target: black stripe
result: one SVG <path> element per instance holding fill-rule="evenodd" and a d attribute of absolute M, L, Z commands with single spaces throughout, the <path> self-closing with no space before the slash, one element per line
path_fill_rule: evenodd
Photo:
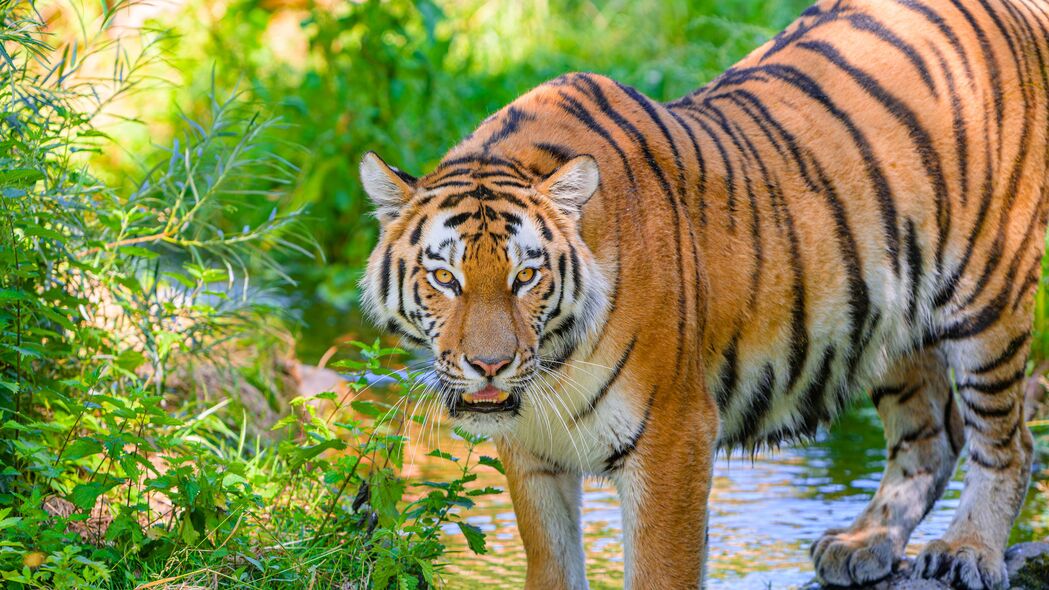
<path fill-rule="evenodd" d="M 970 82 L 974 80 L 974 76 L 968 56 L 964 50 L 960 40 L 953 30 L 935 10 L 922 3 L 917 0 L 896 0 L 897 3 L 918 13 L 921 15 L 938 29 L 955 51 L 962 63 Z"/>
<path fill-rule="evenodd" d="M 715 392 L 715 398 L 720 409 L 723 415 L 728 409 L 728 405 L 732 397 L 738 381 L 738 347 L 740 336 L 738 328 L 722 355 L 725 360 L 720 371 L 718 388 Z"/>
<path fill-rule="evenodd" d="M 402 292 L 406 269 L 406 264 L 404 258 L 399 258 L 397 261 L 397 292 L 396 290 L 398 305 L 397 305 L 400 316 L 406 320 L 408 319 L 404 306 L 404 297 Z"/>
<path fill-rule="evenodd" d="M 573 424 L 593 413 L 597 408 L 598 404 L 603 400 L 620 375 L 623 368 L 627 363 L 637 341 L 637 336 L 635 336 L 628 345 L 619 359 L 613 366 L 611 373 L 598 391 L 597 395 L 591 399 L 581 413 L 573 417 L 571 421 Z"/>
<path fill-rule="evenodd" d="M 1003 91 L 1000 73 L 989 41 L 984 30 L 978 24 L 973 16 L 966 8 L 961 0 L 951 0 L 952 4 L 960 11 L 972 29 L 980 46 L 983 57 L 982 63 L 987 67 L 990 79 L 996 123 L 998 131 L 998 157 L 1001 158 L 1002 137 L 1004 110 Z"/>
<path fill-rule="evenodd" d="M 698 172 L 698 185 L 695 191 L 696 198 L 695 199 L 699 209 L 699 221 L 701 225 L 706 225 L 705 196 L 707 176 L 706 164 L 694 133 L 691 127 L 682 117 L 672 110 L 668 109 L 669 113 L 684 131 L 689 139 L 692 147 Z"/>
<path fill-rule="evenodd" d="M 519 131 L 522 123 L 536 120 L 535 114 L 528 113 L 515 106 L 508 106 L 502 119 L 500 128 L 488 137 L 482 144 L 482 150 L 487 154 L 493 145 L 510 137 Z"/>
<path fill-rule="evenodd" d="M 1011 361 L 1023 348 L 1030 337 L 1030 332 L 1026 332 L 1012 340 L 998 357 L 979 366 L 971 370 L 970 373 L 975 374 L 983 374 L 994 370 Z"/>
<path fill-rule="evenodd" d="M 1025 376 L 1025 370 L 1021 368 L 1013 374 L 1003 379 L 994 381 L 986 382 L 968 381 L 957 383 L 958 390 L 967 389 L 990 395 L 1001 393 L 1011 388 L 1021 381 Z"/>
<path fill-rule="evenodd" d="M 919 429 L 910 431 L 902 435 L 890 449 L 888 453 L 888 460 L 892 461 L 897 457 L 903 446 L 936 437 L 943 432 L 943 427 L 938 424 L 927 424 Z"/>
<path fill-rule="evenodd" d="M 444 226 L 448 228 L 454 228 L 459 226 L 466 222 L 474 213 L 470 212 L 464 212 L 451 216 L 444 221 Z"/>
<path fill-rule="evenodd" d="M 980 334 L 995 324 L 1000 317 L 1006 303 L 1007 293 L 1003 291 L 1000 295 L 977 312 L 942 329 L 938 335 L 938 339 L 949 340 L 957 340 L 971 338 Z"/>
<path fill-rule="evenodd" d="M 426 347 L 430 345 L 423 340 L 412 334 L 403 328 L 392 319 L 387 322 L 386 329 L 389 332 L 397 334 L 414 345 L 421 347 Z"/>
<path fill-rule="evenodd" d="M 1007 460 L 1003 462 L 995 462 L 986 458 L 980 453 L 976 449 L 970 448 L 969 453 L 970 460 L 981 467 L 994 471 L 1003 471 L 1010 468 L 1012 464 L 1011 460 Z"/>
<path fill-rule="evenodd" d="M 868 14 L 860 13 L 850 14 L 847 18 L 851 25 L 858 30 L 869 32 L 873 34 L 883 41 L 891 45 L 903 53 L 906 58 L 918 71 L 919 75 L 934 97 L 938 97 L 938 93 L 926 63 L 920 53 L 912 46 Z"/>
<path fill-rule="evenodd" d="M 571 273 L 573 281 L 573 299 L 578 302 L 582 289 L 581 267 L 576 248 L 570 244 L 570 256 L 572 268 L 571 269 Z"/>
<path fill-rule="evenodd" d="M 905 385 L 894 385 L 892 386 L 881 386 L 873 388 L 870 395 L 874 408 L 879 408 L 881 402 L 884 398 L 899 395 L 905 390 Z"/>
<path fill-rule="evenodd" d="M 868 287 L 863 278 L 861 263 L 855 238 L 848 223 L 844 209 L 829 178 L 813 155 L 813 166 L 823 188 L 823 192 L 832 211 L 835 222 L 835 228 L 848 276 L 849 292 L 850 320 L 852 320 L 851 347 L 845 357 L 852 366 L 859 357 L 859 350 L 866 324 L 871 312 L 870 298 Z"/>
<path fill-rule="evenodd" d="M 911 323 L 915 322 L 917 317 L 919 294 L 923 272 L 923 263 L 921 250 L 917 242 L 917 232 L 913 220 L 908 218 L 906 235 L 908 278 L 910 282 L 910 290 L 908 308 L 908 317 Z"/>
<path fill-rule="evenodd" d="M 612 451 L 612 452 L 605 462 L 605 471 L 608 472 L 621 468 L 625 461 L 636 448 L 639 441 L 646 430 L 650 419 L 652 406 L 658 387 L 653 387 L 646 404 L 645 411 L 638 429 L 627 443 Z"/>
<path fill-rule="evenodd" d="M 727 437 L 726 446 L 730 447 L 750 441 L 760 432 L 763 421 L 771 406 L 772 393 L 775 389 L 776 376 L 772 364 L 768 362 L 764 367 L 760 378 L 756 386 L 749 396 L 746 406 L 739 415 L 739 428 Z"/>
<path fill-rule="evenodd" d="M 630 160 L 622 148 L 609 132 L 592 117 L 587 109 L 575 98 L 561 91 L 560 95 L 562 100 L 560 108 L 577 119 L 591 131 L 603 138 L 617 154 L 622 164 L 624 170 L 632 186 L 636 186 L 636 181 Z"/>
<path fill-rule="evenodd" d="M 951 214 L 945 179 L 943 175 L 941 159 L 929 133 L 921 124 L 916 114 L 902 101 L 883 87 L 876 79 L 844 58 L 837 49 L 828 43 L 821 41 L 800 42 L 798 46 L 822 56 L 851 77 L 863 90 L 886 108 L 900 124 L 906 128 L 911 139 L 915 143 L 920 160 L 933 186 L 937 218 L 938 233 L 935 258 L 937 269 L 941 267 L 944 247 L 950 227 Z M 883 198 L 894 202 L 886 180 L 884 187 L 875 187 L 885 191 Z"/>
<path fill-rule="evenodd" d="M 409 243 L 413 246 L 417 245 L 420 239 L 423 227 L 426 222 L 428 218 L 425 214 L 420 219 L 412 233 L 411 232 Z"/>
<path fill-rule="evenodd" d="M 735 167 L 721 139 L 715 131 L 695 113 L 701 111 L 697 107 L 692 110 L 683 110 L 683 114 L 700 126 L 701 130 L 706 134 L 713 144 L 721 159 L 725 172 L 724 182 L 727 193 L 726 198 L 727 205 L 730 215 L 729 221 L 730 229 L 734 229 L 734 217 L 736 194 Z"/>
<path fill-rule="evenodd" d="M 476 185 L 476 182 L 471 180 L 457 179 L 450 179 L 426 187 L 431 190 L 435 190 L 453 187 L 471 187 Z"/>
<path fill-rule="evenodd" d="M 828 390 L 833 385 L 833 363 L 836 353 L 833 346 L 829 346 L 823 350 L 818 367 L 809 383 L 808 387 L 801 395 L 799 399 L 799 406 L 802 413 L 802 422 L 801 429 L 803 434 L 810 435 L 815 433 L 820 422 L 827 420 L 831 416 L 825 402 Z"/>
<path fill-rule="evenodd" d="M 392 251 L 391 247 L 387 246 L 383 256 L 380 273 L 381 285 L 380 284 L 381 304 L 385 306 L 389 293 L 389 285 L 391 277 Z"/>
<path fill-rule="evenodd" d="M 983 419 L 1005 417 L 1010 415 L 1016 410 L 1016 399 L 1010 400 L 1006 406 L 998 408 L 984 406 L 976 403 L 963 396 L 963 400 L 967 407 Z"/>
<path fill-rule="evenodd" d="M 968 176 L 969 172 L 968 141 L 967 137 L 968 129 L 964 119 L 961 100 L 957 92 L 953 74 L 949 66 L 938 48 L 934 45 L 930 45 L 929 49 L 934 53 L 945 78 L 949 93 L 952 115 L 952 126 L 955 137 L 955 147 L 959 178 L 959 190 L 961 203 L 964 207 L 968 203 L 969 180 Z"/>
<path fill-rule="evenodd" d="M 774 77 L 799 90 L 823 106 L 827 112 L 845 127 L 861 155 L 861 159 L 873 186 L 879 209 L 886 241 L 886 255 L 896 275 L 900 275 L 899 244 L 900 240 L 895 203 L 887 180 L 882 170 L 881 165 L 864 133 L 857 127 L 848 113 L 840 108 L 824 91 L 820 84 L 799 69 L 792 66 L 777 64 L 768 64 L 757 69 Z"/>
<path fill-rule="evenodd" d="M 995 448 L 1002 449 L 1008 446 L 1014 439 L 1020 428 L 1020 421 L 1014 421 L 1012 427 L 1003 435 L 995 439 L 991 439 L 986 443 Z"/>
<path fill-rule="evenodd" d="M 756 197 L 750 176 L 748 163 L 750 159 L 746 154 L 744 147 L 724 116 L 717 108 L 710 105 L 704 105 L 708 107 L 698 112 L 702 115 L 706 116 L 719 126 L 729 137 L 738 153 L 744 155 L 741 170 L 751 215 L 750 226 L 750 234 L 754 259 L 754 267 L 751 271 L 749 287 L 747 291 L 748 300 L 746 306 L 753 311 L 759 301 L 761 281 L 765 260 L 761 228 L 761 220 L 758 209 Z"/>
<path fill-rule="evenodd" d="M 558 165 L 564 164 L 575 157 L 576 153 L 568 147 L 561 145 L 544 142 L 540 142 L 533 145 L 535 148 L 546 153 L 558 161 Z"/>

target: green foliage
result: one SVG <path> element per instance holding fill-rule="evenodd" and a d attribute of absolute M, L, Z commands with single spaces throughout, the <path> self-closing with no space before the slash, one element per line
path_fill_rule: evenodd
<path fill-rule="evenodd" d="M 576 1 L 517 2 L 378 0 L 344 3 L 281 4 L 264 0 L 231 0 L 221 13 L 238 18 L 206 17 L 181 33 L 178 53 L 190 84 L 179 100 L 193 111 L 204 106 L 194 102 L 211 82 L 214 55 L 223 55 L 214 72 L 228 84 L 245 80 L 252 96 L 276 109 L 296 143 L 312 147 L 307 151 L 273 147 L 300 168 L 288 206 L 310 206 L 311 231 L 328 258 L 323 267 L 300 260 L 288 261 L 307 285 L 317 285 L 320 297 L 343 309 L 356 303 L 359 273 L 378 232 L 357 178 L 357 163 L 367 150 L 377 151 L 389 162 L 415 175 L 429 171 L 446 151 L 486 117 L 531 88 L 570 70 L 587 70 L 608 74 L 659 99 L 674 99 L 708 81 L 797 16 L 809 1 L 720 3 L 708 0 L 658 2 Z M 194 14 L 214 15 L 203 8 Z"/>
<path fill-rule="evenodd" d="M 373 342 L 333 365 L 352 376 L 347 390 L 287 400 L 266 368 L 288 323 L 289 293 L 316 293 L 342 309 L 355 303 L 357 279 L 377 231 L 355 175 L 359 156 L 372 148 L 409 173 L 423 173 L 480 120 L 535 85 L 572 69 L 608 73 L 658 99 L 673 99 L 709 80 L 798 14 L 809 1 L 720 3 L 709 0 L 490 3 L 479 0 L 365 0 L 354 2 L 247 0 L 191 0 L 159 13 L 133 36 L 116 25 L 137 19 L 137 7 L 121 2 L 7 2 L 0 0 L 0 578 L 8 588 L 120 588 L 173 586 L 423 588 L 443 585 L 446 534 L 462 534 L 473 553 L 486 552 L 484 532 L 464 518 L 479 497 L 499 492 L 477 482 L 479 470 L 504 471 L 500 461 L 478 453 L 479 439 L 459 431 L 455 452 L 433 449 L 427 460 L 453 467 L 445 480 L 405 478 L 406 453 L 434 401 L 421 373 L 387 369 L 402 353 Z M 258 409 L 234 391 L 212 391 L 190 368 L 224 363 L 233 380 L 257 387 L 276 424 L 260 426 Z M 1037 304 L 1036 355 L 1049 353 L 1049 303 L 1042 289 Z M 223 360 L 249 349 L 247 364 Z M 173 73 L 179 83 L 164 87 L 156 78 Z M 375 389 L 391 389 L 398 397 L 374 396 Z M 241 88 L 225 96 L 215 88 Z"/>
<path fill-rule="evenodd" d="M 357 378 L 341 399 L 333 393 L 295 400 L 273 437 L 249 436 L 248 411 L 229 398 L 216 402 L 180 397 L 173 384 L 193 361 L 216 362 L 237 341 L 265 342 L 265 331 L 282 325 L 280 307 L 264 288 L 278 280 L 291 281 L 277 257 L 287 251 L 309 255 L 298 212 L 279 190 L 298 174 L 293 165 L 273 152 L 282 129 L 236 95 L 223 100 L 212 94 L 203 117 L 182 119 L 182 132 L 167 149 L 154 149 L 153 164 L 134 182 L 116 187 L 97 178 L 85 157 L 111 144 L 95 123 L 109 101 L 135 87 L 131 66 L 156 60 L 164 41 L 144 45 L 139 56 L 116 51 L 113 80 L 78 84 L 81 69 L 94 71 L 107 54 L 88 39 L 60 49 L 49 45 L 39 15 L 29 4 L 0 4 L 0 229 L 0 577 L 9 588 L 127 588 L 165 578 L 186 581 L 207 576 L 236 587 L 351 583 L 378 589 L 434 587 L 445 548 L 439 537 L 443 525 L 458 522 L 475 550 L 483 550 L 483 534 L 460 519 L 475 495 L 495 492 L 471 487 L 479 461 L 471 460 L 474 438 L 457 477 L 448 482 L 415 485 L 401 477 L 409 404 L 429 395 L 414 373 L 392 373 L 381 363 L 401 351 L 361 345 L 361 362 L 344 364 Z M 395 405 L 357 399 L 371 380 L 384 376 L 407 394 Z M 338 401 L 324 417 L 317 408 L 329 401 Z M 100 27 L 111 27 L 110 15 L 102 15 Z"/>

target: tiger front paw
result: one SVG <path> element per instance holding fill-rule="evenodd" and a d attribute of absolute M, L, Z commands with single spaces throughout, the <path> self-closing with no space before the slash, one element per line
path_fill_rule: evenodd
<path fill-rule="evenodd" d="M 892 572 L 894 564 L 897 558 L 893 541 L 885 531 L 852 531 L 845 529 L 830 529 L 813 544 L 810 550 L 817 576 L 823 583 L 836 586 L 861 586 L 871 584 L 888 577 Z"/>
<path fill-rule="evenodd" d="M 1002 551 L 994 550 L 981 543 L 936 540 L 931 542 L 921 551 L 914 564 L 911 575 L 916 578 L 937 579 L 958 590 L 1000 590 L 1008 587 L 1008 575 Z"/>

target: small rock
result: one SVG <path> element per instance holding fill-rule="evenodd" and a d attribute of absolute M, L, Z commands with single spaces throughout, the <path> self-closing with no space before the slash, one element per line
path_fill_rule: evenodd
<path fill-rule="evenodd" d="M 868 590 L 951 590 L 949 586 L 938 581 L 922 579 L 911 579 L 902 573 L 896 573 L 890 578 L 865 587 Z M 819 582 L 814 580 L 799 590 L 844 590 L 842 587 L 821 585 Z"/>
<path fill-rule="evenodd" d="M 1019 572 L 1025 565 L 1039 558 L 1049 559 L 1049 540 L 1042 542 L 1033 542 L 1019 543 L 1007 549 L 1005 556 L 1006 564 L 1010 578 L 1015 582 L 1019 579 L 1029 577 Z M 896 567 L 897 571 L 888 579 L 866 587 L 870 590 L 952 590 L 949 586 L 939 581 L 920 579 L 916 580 L 908 578 L 912 561 L 904 558 Z M 840 590 L 840 587 L 821 585 L 816 579 L 805 585 L 799 590 Z M 1013 589 L 1034 590 L 1049 590 L 1049 580 L 1045 580 L 1045 585 L 1029 588 L 1025 585 L 1021 586 L 1014 585 Z"/>
<path fill-rule="evenodd" d="M 1014 545 L 1007 550 L 1005 556 L 1006 564 L 1010 578 L 1015 576 L 1028 560 L 1044 555 L 1049 555 L 1049 542 L 1027 542 Z"/>

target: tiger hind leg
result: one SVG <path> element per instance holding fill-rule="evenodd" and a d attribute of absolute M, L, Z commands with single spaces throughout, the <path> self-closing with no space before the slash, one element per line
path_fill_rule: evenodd
<path fill-rule="evenodd" d="M 969 338 L 961 338 L 945 343 L 943 347 L 956 373 L 956 386 L 969 450 L 964 487 L 955 516 L 942 538 L 928 544 L 917 558 L 913 572 L 916 577 L 939 579 L 952 587 L 967 590 L 997 589 L 1007 587 L 1008 577 L 1004 562 L 1004 551 L 1013 522 L 1023 502 L 1031 471 L 1033 440 L 1023 417 L 1023 382 L 1031 320 L 1027 309 L 1011 318 L 1004 318 L 991 328 Z"/>
<path fill-rule="evenodd" d="M 895 564 L 901 558 L 910 535 L 943 492 L 954 470 L 958 454 L 964 442 L 962 420 L 952 396 L 946 366 L 938 355 L 930 351 L 922 351 L 908 356 L 895 365 L 872 392 L 872 399 L 883 422 L 888 450 L 888 460 L 880 486 L 868 505 L 848 528 L 828 530 L 810 549 L 817 575 L 826 583 L 838 586 L 866 585 L 878 581 L 892 573 Z"/>

